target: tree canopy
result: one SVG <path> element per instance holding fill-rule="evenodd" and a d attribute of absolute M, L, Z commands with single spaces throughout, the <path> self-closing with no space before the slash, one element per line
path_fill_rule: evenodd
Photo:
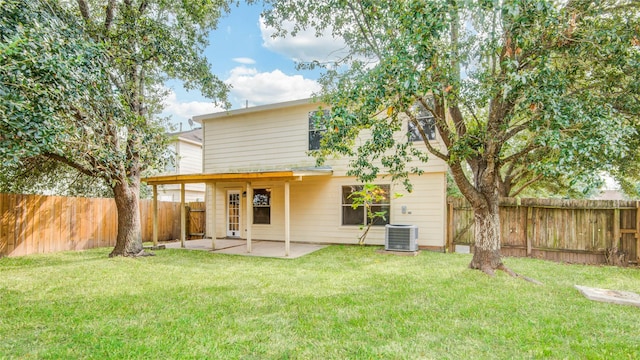
<path fill-rule="evenodd" d="M 203 53 L 209 32 L 215 28 L 222 13 L 229 10 L 227 1 L 184 2 L 140 0 L 79 0 L 72 2 L 45 0 L 30 1 L 8 0 L 2 3 L 2 53 L 0 95 L 7 101 L 0 105 L 3 135 L 0 151 L 5 157 L 6 166 L 39 157 L 58 161 L 88 176 L 101 178 L 113 192 L 118 211 L 118 239 L 112 255 L 136 255 L 142 252 L 138 199 L 141 173 L 161 163 L 167 142 L 163 120 L 157 116 L 161 109 L 164 92 L 161 87 L 168 78 L 181 79 L 186 87 L 198 89 L 206 96 L 226 104 L 227 86 L 214 76 Z"/>
<path fill-rule="evenodd" d="M 410 168 L 411 160 L 426 161 L 428 156 L 437 156 L 448 164 L 457 186 L 474 208 L 476 247 L 471 266 L 493 274 L 493 269 L 506 269 L 500 259 L 498 198 L 544 180 L 562 179 L 566 184 L 595 182 L 603 171 L 611 171 L 638 151 L 631 146 L 637 137 L 640 66 L 639 32 L 639 3 L 634 0 L 575 1 L 521 0 L 486 1 L 424 0 L 390 1 L 293 0 L 272 2 L 273 8 L 265 14 L 268 24 L 278 28 L 277 36 L 287 36 L 310 26 L 320 33 L 327 30 L 346 42 L 351 54 L 333 64 L 312 63 L 307 66 L 325 66 L 323 98 L 332 107 L 332 115 L 325 125 L 334 131 L 326 132 L 318 158 L 321 162 L 330 154 L 352 155 L 351 172 L 367 182 L 381 173 L 390 173 L 396 180 L 418 170 Z M 414 147 L 411 142 L 393 140 L 391 133 L 402 130 L 406 119 L 422 131 L 423 138 L 427 130 L 417 119 L 417 113 L 424 109 L 433 114 L 438 142 L 424 141 L 426 152 Z M 371 139 L 357 146 L 354 140 L 364 128 L 371 132 Z"/>

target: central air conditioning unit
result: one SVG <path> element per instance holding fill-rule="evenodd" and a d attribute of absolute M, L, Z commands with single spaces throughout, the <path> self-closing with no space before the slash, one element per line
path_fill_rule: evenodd
<path fill-rule="evenodd" d="M 418 251 L 418 227 L 415 225 L 395 225 L 389 224 L 385 226 L 385 250 L 396 251 Z"/>

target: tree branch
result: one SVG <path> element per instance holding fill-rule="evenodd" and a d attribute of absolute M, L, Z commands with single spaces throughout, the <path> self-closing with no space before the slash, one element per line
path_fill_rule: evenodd
<path fill-rule="evenodd" d="M 506 132 L 504 134 L 500 139 L 500 141 L 505 142 L 510 139 L 521 131 L 526 130 L 528 126 L 531 122 L 530 120 L 527 121 L 521 124 L 513 126 L 513 127 Z"/>
<path fill-rule="evenodd" d="M 384 58 L 383 57 L 379 49 L 372 39 L 367 35 L 369 34 L 373 36 L 371 29 L 366 22 L 366 19 L 362 20 L 366 23 L 364 25 L 358 15 L 358 10 L 354 8 L 353 3 L 349 1 L 347 4 L 353 15 L 355 19 L 357 25 L 362 35 L 367 43 L 371 48 L 371 49 L 376 55 L 380 59 Z M 360 13 L 364 18 L 364 12 L 361 6 L 362 6 L 361 2 L 357 2 L 360 6 Z"/>
<path fill-rule="evenodd" d="M 110 28 L 113 21 L 114 15 L 114 9 L 116 4 L 116 0 L 109 0 L 105 11 L 105 21 L 104 25 L 105 29 L 105 33 L 108 32 Z"/>
<path fill-rule="evenodd" d="M 508 156 L 500 161 L 503 164 L 505 164 L 513 161 L 536 149 L 542 148 L 542 146 L 534 144 L 535 143 L 530 143 L 530 144 L 526 146 L 521 150 L 509 156 Z"/>
<path fill-rule="evenodd" d="M 510 193 L 510 196 L 514 197 L 521 193 L 522 191 L 534 183 L 542 179 L 543 176 L 541 175 L 537 175 L 537 176 L 521 185 L 520 186 L 517 190 L 513 191 L 511 195 Z"/>
<path fill-rule="evenodd" d="M 77 0 L 77 1 L 81 15 L 82 15 L 82 17 L 87 23 L 90 22 L 90 14 L 89 7 L 86 1 L 84 0 Z"/>
<path fill-rule="evenodd" d="M 423 97 L 419 97 L 418 100 L 423 107 L 433 115 L 435 120 L 435 124 L 437 128 L 441 138 L 447 148 L 449 148 L 451 144 L 451 131 L 446 123 L 445 119 L 439 114 L 437 110 L 429 106 L 429 104 L 425 101 Z M 411 120 L 411 114 L 408 114 Z"/>
<path fill-rule="evenodd" d="M 443 153 L 431 145 L 429 140 L 421 125 L 418 121 L 416 117 L 409 111 L 405 111 L 405 113 L 409 118 L 411 122 L 419 132 L 428 151 L 437 157 L 447 162 L 449 160 L 449 156 Z"/>
<path fill-rule="evenodd" d="M 476 208 L 482 207 L 486 205 L 486 202 L 480 193 L 469 181 L 463 170 L 460 162 L 456 162 L 449 165 L 452 175 L 455 181 L 463 195 L 470 201 L 472 206 Z"/>
<path fill-rule="evenodd" d="M 88 169 L 73 161 L 67 158 L 57 154 L 51 153 L 42 154 L 52 160 L 57 161 L 69 166 L 86 175 L 92 177 L 102 177 L 102 175 L 98 173 L 94 170 Z"/>
<path fill-rule="evenodd" d="M 459 106 L 455 105 L 449 107 L 449 112 L 453 121 L 457 134 L 459 137 L 463 137 L 467 132 L 467 128 L 461 111 L 460 110 Z"/>
<path fill-rule="evenodd" d="M 138 10 L 139 14 L 142 14 L 146 9 L 148 5 L 148 1 L 144 0 L 145 1 L 142 1 L 140 5 Z"/>

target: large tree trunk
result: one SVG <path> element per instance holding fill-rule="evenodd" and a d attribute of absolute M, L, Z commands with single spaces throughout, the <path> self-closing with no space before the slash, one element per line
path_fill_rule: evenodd
<path fill-rule="evenodd" d="M 488 274 L 493 275 L 495 269 L 503 268 L 500 252 L 500 228 L 499 205 L 497 197 L 489 200 L 486 207 L 474 208 L 475 242 L 474 254 L 469 267 L 473 269 L 478 269 Z"/>
<path fill-rule="evenodd" d="M 121 180 L 114 188 L 114 196 L 116 204 L 118 217 L 118 228 L 116 244 L 109 257 L 119 256 L 139 256 L 143 251 L 141 232 L 139 198 L 139 187 L 138 183 L 130 184 L 125 180 Z"/>
<path fill-rule="evenodd" d="M 499 179 L 497 175 L 497 169 L 494 162 L 480 159 L 470 163 L 473 170 L 475 183 L 473 187 L 467 186 L 462 191 L 474 210 L 474 235 L 475 239 L 474 254 L 469 267 L 473 269 L 478 269 L 492 276 L 496 269 L 507 270 L 502 263 L 500 254 L 501 242 L 499 207 Z M 466 179 L 461 169 L 457 166 L 455 174 L 463 183 Z"/>

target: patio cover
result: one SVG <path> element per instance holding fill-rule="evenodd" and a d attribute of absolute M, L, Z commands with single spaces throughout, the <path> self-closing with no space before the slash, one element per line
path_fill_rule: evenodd
<path fill-rule="evenodd" d="M 248 210 L 252 208 L 253 189 L 250 181 L 263 180 L 275 180 L 284 182 L 285 248 L 285 256 L 289 256 L 290 248 L 290 181 L 301 181 L 304 176 L 325 176 L 332 175 L 333 171 L 330 167 L 315 168 L 282 169 L 284 170 L 239 172 L 227 173 L 191 174 L 165 175 L 142 178 L 141 181 L 145 182 L 153 187 L 153 244 L 157 245 L 158 231 L 157 185 L 180 184 L 181 188 L 181 222 L 180 233 L 181 247 L 184 247 L 186 222 L 185 193 L 185 184 L 192 183 L 206 183 L 211 184 L 215 194 L 215 184 L 220 181 L 241 182 L 246 182 L 247 192 L 246 202 L 247 212 L 247 252 L 251 253 L 251 228 L 253 212 Z M 215 215 L 213 219 L 213 228 L 208 232 L 212 234 L 212 246 L 215 250 Z M 212 204 L 215 213 L 215 199 Z"/>

